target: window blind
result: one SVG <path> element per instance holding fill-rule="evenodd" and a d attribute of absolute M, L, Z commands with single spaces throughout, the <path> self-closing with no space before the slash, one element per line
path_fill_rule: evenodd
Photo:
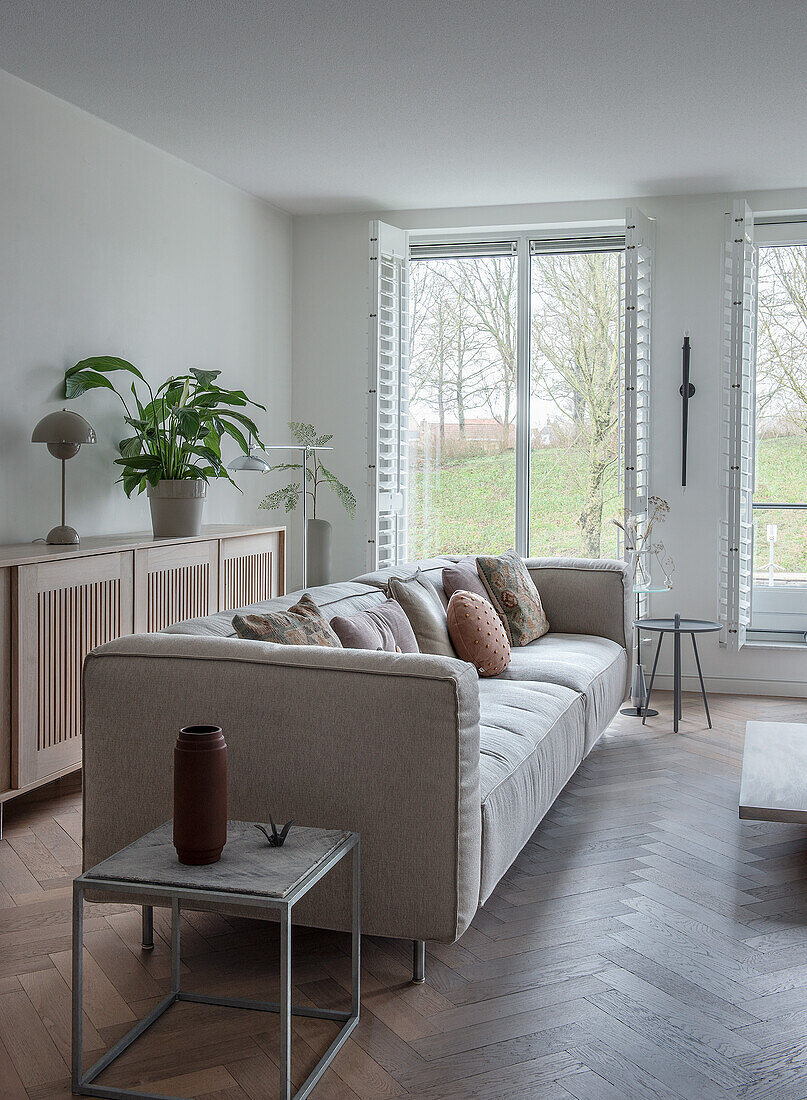
<path fill-rule="evenodd" d="M 397 228 L 375 221 L 370 223 L 370 301 L 369 324 L 368 435 L 368 474 L 369 518 L 367 563 L 370 569 L 391 566 L 406 560 L 409 407 L 408 400 L 409 304 L 407 233 Z"/>
<path fill-rule="evenodd" d="M 627 208 L 626 221 L 623 305 L 624 310 L 623 451 L 624 506 L 626 512 L 646 518 L 649 498 L 650 428 L 651 313 L 651 299 L 655 234 L 655 223 L 636 208 Z"/>
<path fill-rule="evenodd" d="M 722 363 L 723 387 L 721 429 L 720 472 L 723 502 L 719 544 L 720 561 L 719 619 L 722 625 L 721 643 L 735 652 L 744 645 L 750 619 L 753 552 L 753 518 L 755 405 L 757 253 L 754 242 L 753 213 L 745 200 L 737 200 L 725 218 L 723 269 L 723 290 Z"/>

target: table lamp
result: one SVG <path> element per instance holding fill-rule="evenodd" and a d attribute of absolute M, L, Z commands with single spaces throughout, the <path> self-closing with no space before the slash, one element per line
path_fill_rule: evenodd
<path fill-rule="evenodd" d="M 61 524 L 50 531 L 45 542 L 49 544 L 65 545 L 79 544 L 80 539 L 76 530 L 65 523 L 66 500 L 66 490 L 65 467 L 66 460 L 75 456 L 83 444 L 91 444 L 96 442 L 96 436 L 93 428 L 82 416 L 77 413 L 64 409 L 47 415 L 37 423 L 32 434 L 32 442 L 45 443 L 51 455 L 61 460 L 62 467 L 61 484 Z"/>

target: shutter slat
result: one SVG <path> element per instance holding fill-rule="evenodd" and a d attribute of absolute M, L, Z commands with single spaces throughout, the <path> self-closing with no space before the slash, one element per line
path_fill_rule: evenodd
<path fill-rule="evenodd" d="M 636 208 L 626 210 L 626 242 L 624 280 L 624 321 L 623 468 L 625 511 L 647 517 L 649 486 L 651 323 L 651 296 L 655 223 Z"/>
<path fill-rule="evenodd" d="M 734 652 L 743 646 L 750 621 L 753 550 L 753 520 L 756 318 L 756 270 L 757 256 L 753 233 L 753 214 L 745 200 L 738 200 L 725 218 L 723 277 L 723 406 L 721 420 L 722 433 L 720 456 L 724 506 L 720 529 L 720 563 L 719 617 L 722 624 L 721 643 Z"/>
<path fill-rule="evenodd" d="M 406 558 L 408 461 L 408 241 L 405 232 L 378 222 L 370 222 L 370 282 L 371 296 L 369 353 L 368 478 L 369 501 L 368 566 L 372 569 L 393 565 Z"/>

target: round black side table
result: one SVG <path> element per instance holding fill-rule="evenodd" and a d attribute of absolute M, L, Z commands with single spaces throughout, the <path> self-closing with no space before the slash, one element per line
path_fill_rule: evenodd
<path fill-rule="evenodd" d="M 677 733 L 682 710 L 681 665 L 681 634 L 689 634 L 691 638 L 704 706 L 708 724 L 708 728 L 712 728 L 711 720 L 695 636 L 699 633 L 711 633 L 721 630 L 721 624 L 711 621 L 683 618 L 677 613 L 673 619 L 655 619 L 649 618 L 637 620 L 635 626 L 640 629 L 659 633 L 659 639 L 654 659 L 649 687 L 643 715 L 643 725 L 650 713 L 649 706 L 660 653 L 665 634 L 669 633 L 673 634 L 674 653 L 674 692 L 673 729 Z"/>

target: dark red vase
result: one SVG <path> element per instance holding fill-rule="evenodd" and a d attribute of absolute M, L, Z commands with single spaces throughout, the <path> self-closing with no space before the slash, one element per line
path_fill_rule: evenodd
<path fill-rule="evenodd" d="M 174 802 L 173 841 L 180 863 L 194 865 L 210 864 L 219 860 L 227 838 L 227 746 L 220 727 L 209 725 L 188 726 L 181 730 L 174 749 Z"/>

